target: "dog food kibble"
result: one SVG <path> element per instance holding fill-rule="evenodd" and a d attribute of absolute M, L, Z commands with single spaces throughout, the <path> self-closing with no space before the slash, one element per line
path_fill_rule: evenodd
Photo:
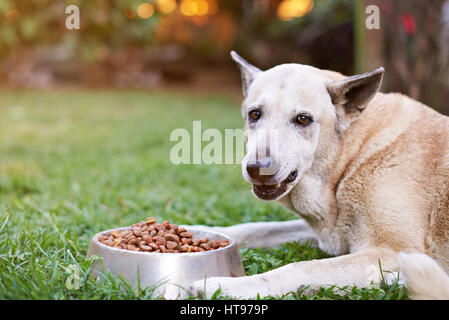
<path fill-rule="evenodd" d="M 194 239 L 192 233 L 183 228 L 171 223 L 167 220 L 157 225 L 155 217 L 150 217 L 145 221 L 132 225 L 130 230 L 121 231 L 115 230 L 110 232 L 109 235 L 100 235 L 99 241 L 109 246 L 120 248 L 125 250 L 151 252 L 171 253 L 188 252 L 201 252 L 219 249 L 230 245 L 229 241 L 225 239 L 219 240 L 209 240 L 207 237 L 202 239 Z"/>

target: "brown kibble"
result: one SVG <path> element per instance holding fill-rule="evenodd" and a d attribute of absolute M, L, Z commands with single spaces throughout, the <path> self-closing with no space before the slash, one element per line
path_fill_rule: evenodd
<path fill-rule="evenodd" d="M 166 233 L 165 233 L 161 236 L 163 237 L 167 240 L 170 240 L 168 239 L 170 235 L 171 234 Z"/>
<path fill-rule="evenodd" d="M 184 232 L 188 231 L 184 228 L 182 227 L 177 229 L 177 234 L 179 234 L 183 232 Z"/>
<path fill-rule="evenodd" d="M 214 248 L 214 249 L 219 247 L 220 246 L 220 242 L 217 240 L 213 240 L 209 243 L 212 248 Z"/>
<path fill-rule="evenodd" d="M 219 241 L 220 242 L 220 246 L 223 247 L 225 247 L 229 245 L 230 243 L 228 240 L 224 239 Z"/>
<path fill-rule="evenodd" d="M 114 237 L 115 238 L 116 238 L 120 237 L 120 233 L 117 231 L 115 230 L 111 232 L 110 235 Z"/>
<path fill-rule="evenodd" d="M 145 236 L 149 236 L 149 232 L 148 231 L 144 231 L 143 233 L 142 231 L 141 237 L 143 238 Z"/>
<path fill-rule="evenodd" d="M 154 225 L 156 223 L 156 219 L 154 217 L 150 217 L 146 219 L 146 224 L 150 225 Z"/>
<path fill-rule="evenodd" d="M 171 241 L 167 241 L 166 246 L 168 249 L 172 249 L 172 250 L 176 248 L 177 246 L 177 242 Z"/>
<path fill-rule="evenodd" d="M 125 237 L 125 239 L 129 240 L 130 238 L 135 237 L 133 234 L 134 233 L 129 233 L 131 234 L 127 234 Z"/>
<path fill-rule="evenodd" d="M 162 225 L 167 229 L 170 228 L 170 222 L 168 220 L 164 220 L 166 221 L 163 221 Z"/>
<path fill-rule="evenodd" d="M 113 247 L 114 245 L 114 241 L 109 239 L 108 239 L 104 241 L 103 242 L 103 243 L 109 246 Z"/>
<path fill-rule="evenodd" d="M 174 224 L 170 224 L 169 220 L 165 220 L 159 225 L 154 217 L 150 217 L 145 221 L 133 224 L 131 228 L 123 231 L 113 230 L 108 235 L 102 234 L 97 239 L 104 244 L 113 247 L 117 247 L 126 250 L 149 252 L 176 253 L 181 252 L 201 252 L 215 250 L 219 248 L 228 246 L 231 242 L 225 239 L 217 240 L 211 240 L 207 237 L 197 239 L 193 239 L 193 235 L 183 227 Z"/>
<path fill-rule="evenodd" d="M 152 247 L 144 245 L 140 246 L 141 249 L 146 252 L 150 252 L 152 251 Z"/>
<path fill-rule="evenodd" d="M 191 233 L 186 231 L 187 232 L 183 232 L 179 234 L 181 237 L 190 238 L 192 238 L 192 234 Z"/>
<path fill-rule="evenodd" d="M 175 234 L 165 234 L 164 237 L 165 238 L 168 240 L 176 242 L 180 242 L 180 240 L 179 236 L 178 236 Z"/>
<path fill-rule="evenodd" d="M 182 244 L 186 245 L 187 244 L 191 244 L 192 242 L 192 238 L 182 238 L 181 240 Z"/>
<path fill-rule="evenodd" d="M 165 245 L 167 241 L 166 240 L 164 237 L 156 236 L 155 235 L 154 239 L 157 245 L 161 246 Z"/>

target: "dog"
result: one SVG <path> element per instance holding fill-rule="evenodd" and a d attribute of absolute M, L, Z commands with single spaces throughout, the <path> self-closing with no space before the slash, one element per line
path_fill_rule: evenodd
<path fill-rule="evenodd" d="M 209 297 L 220 287 L 223 294 L 245 299 L 260 296 L 278 296 L 303 288 L 309 293 L 330 285 L 366 287 L 392 274 L 398 273 L 407 286 L 412 299 L 449 299 L 449 212 L 449 118 L 400 93 L 379 93 L 384 72 L 383 68 L 358 75 L 347 77 L 339 73 L 299 64 L 282 64 L 265 71 L 260 70 L 232 51 L 231 55 L 241 70 L 243 97 L 242 109 L 247 152 L 242 162 L 242 175 L 252 186 L 253 194 L 264 201 L 278 201 L 303 219 L 284 222 L 257 222 L 226 227 L 209 227 L 234 238 L 241 247 L 271 247 L 287 241 L 312 242 L 333 258 L 296 262 L 265 273 L 242 277 L 214 277 L 194 282 L 189 289 L 192 294 L 202 293 Z"/>

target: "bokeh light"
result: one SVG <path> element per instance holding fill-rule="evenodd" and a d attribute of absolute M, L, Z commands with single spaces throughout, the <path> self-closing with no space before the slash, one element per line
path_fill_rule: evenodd
<path fill-rule="evenodd" d="M 163 14 L 169 14 L 175 11 L 177 6 L 177 4 L 175 0 L 157 0 L 156 4 L 158 11 L 162 13 Z"/>
<path fill-rule="evenodd" d="M 154 7 L 152 4 L 148 3 L 143 3 L 138 7 L 137 12 L 138 16 L 143 19 L 147 19 L 151 17 L 154 13 Z"/>
<path fill-rule="evenodd" d="M 277 10 L 277 14 L 280 19 L 286 21 L 292 20 L 294 18 L 298 18 L 302 17 L 311 11 L 314 5 L 314 0 L 283 0 L 279 5 Z"/>
<path fill-rule="evenodd" d="M 183 0 L 181 3 L 180 10 L 181 8 L 181 13 L 186 16 L 203 16 L 208 14 L 209 12 L 209 5 L 208 1 L 204 0 Z"/>

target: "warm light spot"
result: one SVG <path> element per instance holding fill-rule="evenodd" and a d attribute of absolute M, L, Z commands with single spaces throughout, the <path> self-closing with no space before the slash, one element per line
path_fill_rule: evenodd
<path fill-rule="evenodd" d="M 286 21 L 292 20 L 294 18 L 299 18 L 305 15 L 312 10 L 314 4 L 313 0 L 283 0 L 279 5 L 277 10 L 277 14 L 280 19 Z"/>
<path fill-rule="evenodd" d="M 15 9 L 11 9 L 6 12 L 6 19 L 8 22 L 9 23 L 15 22 L 19 17 L 20 16 L 20 12 L 19 11 Z"/>
<path fill-rule="evenodd" d="M 154 13 L 154 8 L 152 4 L 147 3 L 143 3 L 138 7 L 137 12 L 138 16 L 143 19 L 147 19 L 151 17 Z"/>
<path fill-rule="evenodd" d="M 186 15 L 187 16 L 192 16 L 198 13 L 198 3 L 194 0 L 183 0 L 180 7 L 182 14 Z"/>
<path fill-rule="evenodd" d="M 183 0 L 180 9 L 181 9 L 181 13 L 187 16 L 203 16 L 208 14 L 209 10 L 209 5 L 208 1 L 204 0 Z"/>
<path fill-rule="evenodd" d="M 198 6 L 198 10 L 197 15 L 202 16 L 207 14 L 208 12 L 209 6 L 207 1 L 205 0 L 197 0 Z"/>
<path fill-rule="evenodd" d="M 156 4 L 159 11 L 164 14 L 169 14 L 175 11 L 177 5 L 175 0 L 157 0 Z"/>

